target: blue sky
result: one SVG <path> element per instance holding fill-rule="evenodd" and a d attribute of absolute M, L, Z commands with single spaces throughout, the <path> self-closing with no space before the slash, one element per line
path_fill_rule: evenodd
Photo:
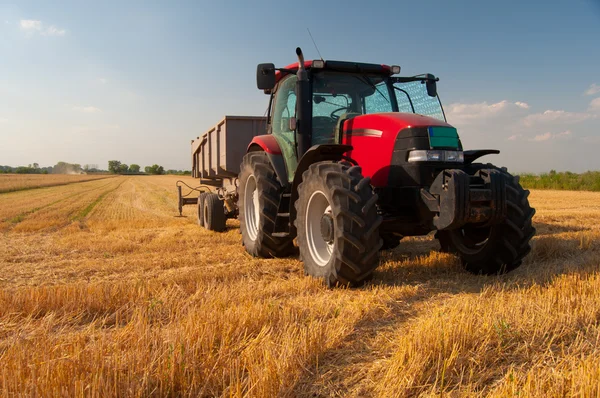
<path fill-rule="evenodd" d="M 462 1 L 301 2 L 243 1 L 103 1 L 30 1 L 0 2 L 0 164 L 21 165 L 35 162 L 48 166 L 63 161 L 105 166 L 110 158 L 144 166 L 156 162 L 168 168 L 190 169 L 189 142 L 226 114 L 263 115 L 268 98 L 255 88 L 255 64 L 270 61 L 281 67 L 295 61 L 294 47 L 301 46 L 308 58 L 318 57 L 305 28 L 309 27 L 324 58 L 402 65 L 403 75 L 430 72 L 440 76 L 439 91 L 450 123 L 458 127 L 465 148 L 501 148 L 502 155 L 488 159 L 516 171 L 583 170 L 600 169 L 600 0 L 542 1 L 507 1 L 502 2 Z"/>

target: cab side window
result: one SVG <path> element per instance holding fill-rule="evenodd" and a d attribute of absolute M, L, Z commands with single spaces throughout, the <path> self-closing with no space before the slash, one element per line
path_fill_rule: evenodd
<path fill-rule="evenodd" d="M 297 79 L 296 75 L 289 75 L 280 82 L 276 90 L 273 107 L 271 122 L 271 132 L 276 139 L 282 151 L 286 163 L 289 179 L 293 178 L 293 171 L 296 169 L 297 161 L 295 149 L 295 132 L 289 128 L 289 122 L 290 118 L 295 117 L 296 107 L 296 99 L 295 88 Z"/>

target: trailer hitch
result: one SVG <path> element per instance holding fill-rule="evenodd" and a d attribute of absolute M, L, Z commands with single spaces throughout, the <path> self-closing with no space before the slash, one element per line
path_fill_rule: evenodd
<path fill-rule="evenodd" d="M 210 187 L 203 184 L 196 187 L 192 187 L 186 183 L 180 180 L 176 181 L 176 185 L 178 192 L 178 203 L 179 217 L 183 217 L 182 213 L 184 205 L 194 205 L 198 203 L 198 196 L 190 196 L 194 192 L 198 192 L 198 194 L 205 192 L 210 192 L 212 191 Z M 184 195 L 182 192 L 182 187 L 184 186 L 190 190 Z"/>
<path fill-rule="evenodd" d="M 431 212 L 436 213 L 432 221 L 437 230 L 450 230 L 459 228 L 467 224 L 477 224 L 483 226 L 491 226 L 504 220 L 506 216 L 506 189 L 504 177 L 501 173 L 493 169 L 485 169 L 479 170 L 472 176 L 459 169 L 449 169 L 441 172 L 434 181 L 429 190 L 421 189 L 421 198 Z"/>

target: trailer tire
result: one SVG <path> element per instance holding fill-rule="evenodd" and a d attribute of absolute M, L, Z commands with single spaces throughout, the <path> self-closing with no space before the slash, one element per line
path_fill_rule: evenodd
<path fill-rule="evenodd" d="M 209 193 L 205 196 L 203 205 L 204 211 L 204 217 L 203 215 L 204 226 L 209 230 L 217 232 L 223 232 L 226 227 L 226 218 L 224 210 L 224 202 L 220 199 L 218 195 L 213 193 Z"/>
<path fill-rule="evenodd" d="M 529 192 L 521 187 L 518 176 L 513 176 L 506 171 L 490 164 L 473 164 L 466 171 L 471 175 L 481 169 L 495 169 L 502 173 L 505 179 L 506 188 L 507 216 L 505 220 L 491 227 L 479 228 L 467 225 L 456 230 L 444 231 L 438 231 L 436 235 L 440 243 L 441 251 L 451 253 L 460 257 L 464 268 L 471 273 L 487 275 L 501 274 L 509 272 L 520 266 L 523 258 L 531 251 L 530 242 L 536 231 L 532 224 L 532 219 L 535 213 L 528 200 Z"/>
<path fill-rule="evenodd" d="M 198 225 L 204 227 L 204 203 L 206 196 L 210 193 L 206 192 L 203 192 L 199 194 L 197 206 L 197 219 Z"/>
<path fill-rule="evenodd" d="M 379 251 L 383 244 L 379 234 L 379 227 L 383 219 L 377 212 L 376 204 L 378 197 L 373 191 L 368 177 L 364 178 L 359 167 L 346 162 L 323 161 L 311 165 L 304 173 L 298 188 L 298 199 L 295 204 L 297 213 L 295 223 L 300 254 L 306 273 L 311 276 L 324 279 L 328 286 L 344 285 L 357 286 L 368 280 L 378 263 Z"/>
<path fill-rule="evenodd" d="M 274 237 L 273 235 L 279 204 L 283 189 L 265 152 L 248 152 L 244 157 L 240 168 L 238 193 L 239 197 L 238 202 L 240 229 L 243 244 L 247 252 L 252 256 L 267 258 L 288 256 L 294 252 L 293 237 Z"/>

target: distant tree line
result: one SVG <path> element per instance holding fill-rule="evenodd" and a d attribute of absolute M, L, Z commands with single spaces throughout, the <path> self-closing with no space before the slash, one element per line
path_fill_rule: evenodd
<path fill-rule="evenodd" d="M 600 171 L 588 171 L 583 173 L 559 172 L 552 170 L 548 173 L 543 173 L 538 175 L 534 174 L 520 174 L 520 182 L 523 187 L 531 189 L 544 189 L 569 190 L 600 191 Z"/>
<path fill-rule="evenodd" d="M 141 172 L 141 168 L 139 165 L 135 164 L 128 165 L 117 160 L 109 160 L 108 163 L 108 172 L 115 174 L 148 174 L 155 175 L 172 174 L 185 175 L 189 175 L 192 173 L 189 171 L 175 170 L 170 169 L 165 171 L 164 167 L 157 164 L 153 164 L 152 166 L 146 166 L 143 173 Z"/>
<path fill-rule="evenodd" d="M 107 171 L 98 169 L 97 165 L 91 165 L 87 164 L 83 166 L 79 164 L 73 164 L 62 161 L 53 166 L 40 167 L 38 163 L 29 164 L 28 166 L 19 166 L 15 167 L 9 166 L 0 166 L 0 173 L 32 174 L 79 174 L 102 173 Z"/>

